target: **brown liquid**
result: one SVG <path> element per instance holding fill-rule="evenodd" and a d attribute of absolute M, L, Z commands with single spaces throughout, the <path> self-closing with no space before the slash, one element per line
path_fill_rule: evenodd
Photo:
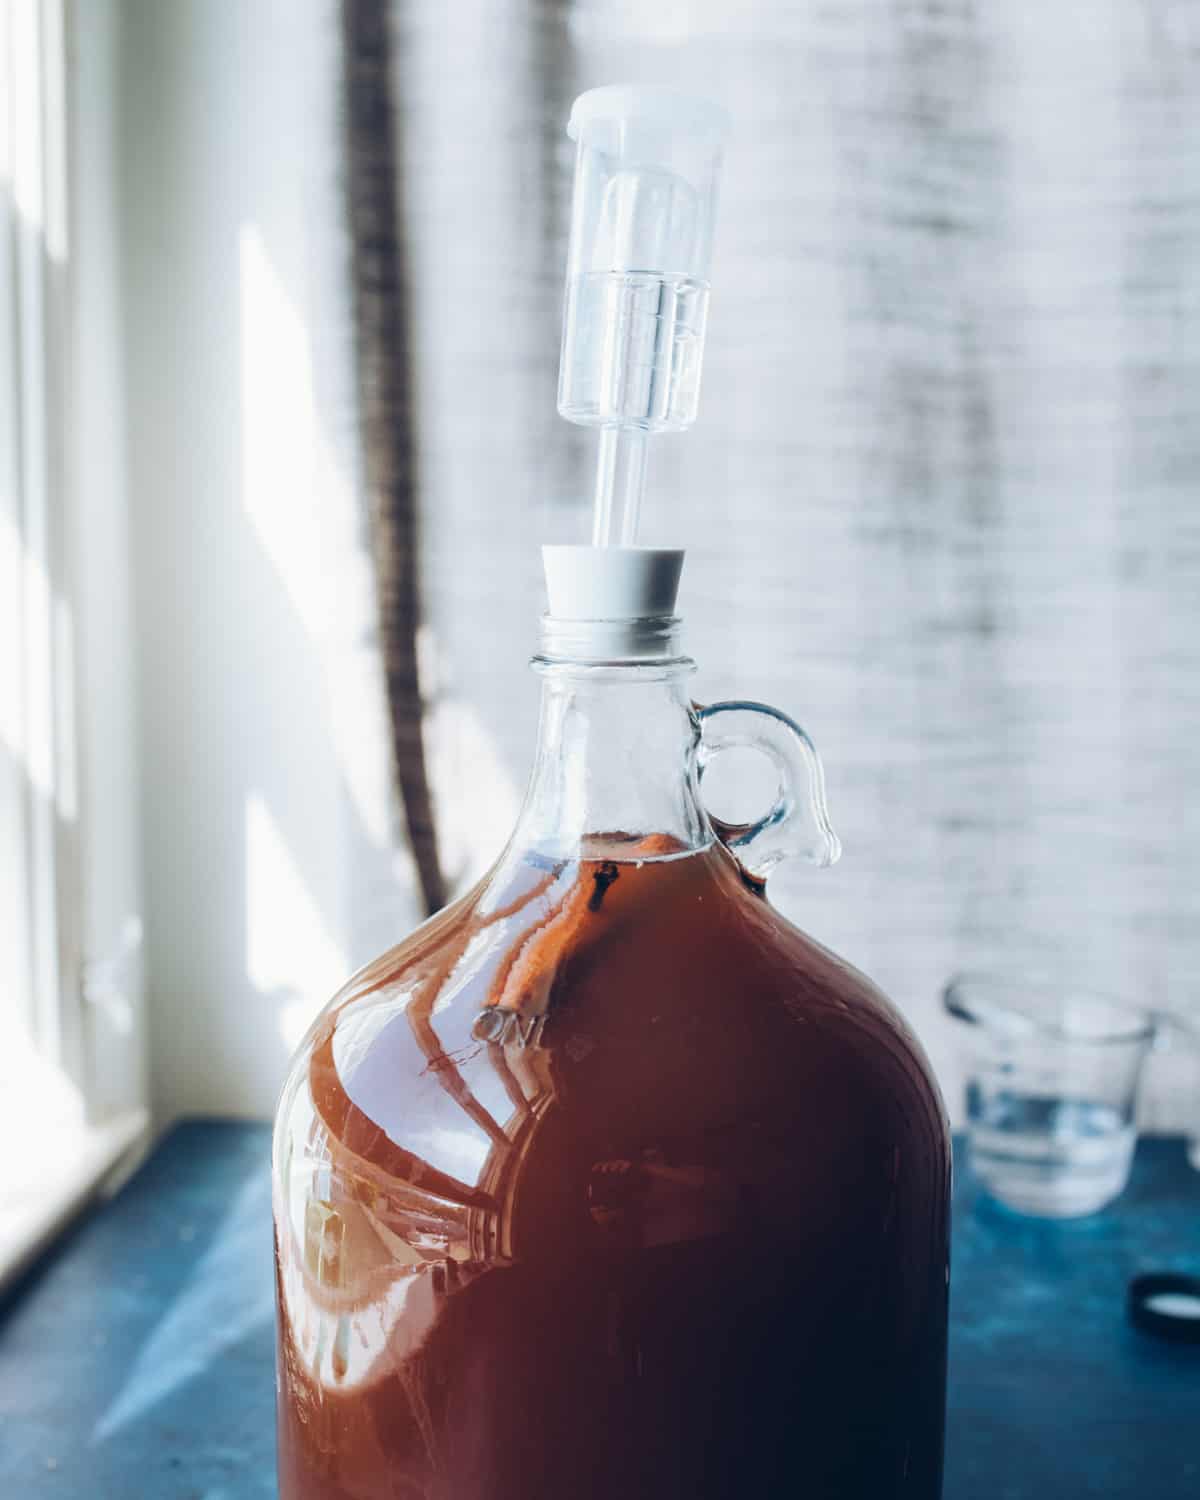
<path fill-rule="evenodd" d="M 919 1046 L 871 984 L 779 918 L 721 849 L 640 864 L 592 859 L 568 867 L 513 861 L 500 893 L 481 887 L 360 975 L 317 1025 L 285 1095 L 277 1144 L 280 1500 L 728 1500 L 936 1499 L 940 1492 L 946 1322 L 948 1145 L 944 1115 Z"/>

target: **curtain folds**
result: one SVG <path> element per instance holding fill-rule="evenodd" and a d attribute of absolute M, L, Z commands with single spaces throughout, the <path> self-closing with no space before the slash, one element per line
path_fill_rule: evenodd
<path fill-rule="evenodd" d="M 405 237 L 398 207 L 402 189 L 393 88 L 391 29 L 388 8 L 377 0 L 340 0 L 343 59 L 342 95 L 358 398 L 364 477 L 372 535 L 384 667 L 397 782 L 408 836 L 427 913 L 438 910 L 446 900 L 425 757 L 418 655 L 421 589 L 418 556 L 417 446 L 413 410 Z"/>

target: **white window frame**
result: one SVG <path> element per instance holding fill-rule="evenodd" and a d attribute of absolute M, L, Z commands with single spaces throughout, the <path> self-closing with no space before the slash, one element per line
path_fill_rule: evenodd
<path fill-rule="evenodd" d="M 114 1009 L 139 1002 L 135 957 L 116 940 L 95 960 L 84 955 L 89 906 L 83 878 L 87 807 L 79 751 L 87 739 L 75 666 L 87 637 L 77 565 L 80 544 L 74 374 L 79 282 L 71 235 L 71 0 L 0 0 L 0 688 L 7 820 L 0 827 L 0 891 L 12 898 L 0 925 L 0 1034 L 8 1039 L 0 1064 L 0 1126 L 16 1160 L 6 1167 L 6 1201 L 0 1213 L 0 1286 L 15 1276 L 58 1229 L 147 1138 L 144 1089 L 125 1090 L 121 1099 L 97 1085 L 111 1039 L 104 1032 Z"/>

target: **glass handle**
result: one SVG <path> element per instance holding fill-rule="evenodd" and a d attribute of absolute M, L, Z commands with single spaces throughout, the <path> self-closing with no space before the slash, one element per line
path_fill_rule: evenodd
<path fill-rule="evenodd" d="M 781 860 L 797 856 L 823 868 L 839 859 L 842 846 L 829 821 L 821 762 L 812 741 L 801 727 L 777 709 L 756 702 L 734 701 L 695 706 L 702 734 L 697 753 L 698 776 L 702 785 L 705 770 L 723 750 L 746 747 L 761 752 L 772 762 L 778 777 L 774 803 L 760 820 L 743 824 L 728 823 L 708 814 L 718 837 L 734 854 L 747 874 L 760 882 Z"/>

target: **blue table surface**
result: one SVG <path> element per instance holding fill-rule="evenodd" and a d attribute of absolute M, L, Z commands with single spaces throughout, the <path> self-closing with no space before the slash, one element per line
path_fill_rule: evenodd
<path fill-rule="evenodd" d="M 264 1500 L 275 1495 L 273 1317 L 267 1128 L 205 1121 L 176 1126 L 116 1198 L 86 1218 L 0 1311 L 0 1496 L 7 1500 Z M 1180 1139 L 1142 1141 L 1130 1187 L 1116 1205 L 1086 1220 L 1057 1223 L 1019 1219 L 984 1199 L 967 1171 L 960 1171 L 956 1200 L 945 1500 L 1024 1500 L 1102 1496 L 1112 1500 L 1195 1500 L 1200 1494 L 1200 1347 L 1165 1345 L 1137 1333 L 1125 1322 L 1124 1297 L 1128 1277 L 1148 1267 L 1200 1271 L 1200 1176 L 1189 1168 Z"/>

